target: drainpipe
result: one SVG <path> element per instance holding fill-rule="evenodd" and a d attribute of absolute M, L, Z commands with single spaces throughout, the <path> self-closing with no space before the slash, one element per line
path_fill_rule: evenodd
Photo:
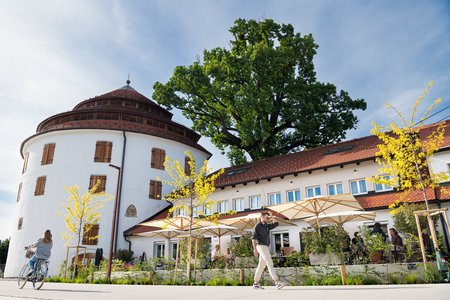
<path fill-rule="evenodd" d="M 116 225 L 115 236 L 114 241 L 115 239 L 114 248 L 114 253 L 118 252 L 117 251 L 118 228 L 120 222 L 120 216 L 121 198 L 122 186 L 124 170 L 124 165 L 126 148 L 126 144 L 127 140 L 125 131 L 122 131 L 123 135 L 123 146 L 121 164 L 121 170 L 119 188 L 118 195 L 118 199 L 117 216 L 116 214 L 117 220 Z"/>
<path fill-rule="evenodd" d="M 128 251 L 131 251 L 131 241 L 127 239 L 127 237 L 124 233 L 124 238 L 127 243 L 128 241 L 129 246 L 128 247 Z"/>

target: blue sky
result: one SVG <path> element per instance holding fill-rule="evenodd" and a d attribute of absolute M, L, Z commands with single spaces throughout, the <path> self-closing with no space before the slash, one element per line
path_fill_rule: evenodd
<path fill-rule="evenodd" d="M 385 111 L 384 102 L 396 105 L 405 115 L 430 80 L 434 80 L 435 84 L 425 102 L 425 107 L 438 97 L 444 98 L 436 111 L 450 105 L 450 1 L 313 1 L 285 0 L 263 1 L 183 1 L 179 0 L 149 1 L 105 1 L 61 1 L 55 0 L 0 2 L 0 140 L 0 225 L 0 240 L 9 237 L 13 223 L 12 219 L 22 164 L 19 148 L 22 141 L 34 133 L 38 124 L 51 115 L 70 110 L 82 100 L 114 90 L 124 85 L 129 72 L 132 87 L 151 99 L 154 81 L 166 82 L 177 65 L 190 65 L 206 49 L 229 46 L 230 35 L 228 31 L 236 18 L 258 19 L 271 18 L 278 23 L 290 23 L 301 34 L 312 33 L 319 48 L 314 61 L 319 81 L 332 83 L 349 93 L 352 98 L 364 98 L 368 104 L 368 110 L 358 113 L 360 120 L 357 129 L 348 132 L 348 139 L 369 135 L 371 121 L 387 125 L 394 117 L 393 113 Z M 213 154 L 210 164 L 213 168 L 226 167 L 229 162 L 203 137 L 199 142 Z M 448 109 L 428 120 L 432 122 L 450 118 Z M 190 126 L 190 122 L 184 119 L 179 112 L 175 112 L 174 121 Z"/>

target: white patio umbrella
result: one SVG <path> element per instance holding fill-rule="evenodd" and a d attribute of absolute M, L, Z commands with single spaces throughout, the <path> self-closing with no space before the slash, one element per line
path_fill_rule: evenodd
<path fill-rule="evenodd" d="M 284 215 L 289 219 L 298 219 L 315 216 L 317 225 L 319 226 L 319 220 L 318 218 L 319 214 L 328 213 L 326 214 L 357 210 L 362 210 L 362 207 L 352 194 L 339 194 L 341 195 L 325 196 L 321 196 L 298 201 L 269 206 L 266 208 L 277 212 Z"/>
<path fill-rule="evenodd" d="M 223 219 L 218 219 L 219 223 L 227 225 L 232 226 L 242 231 L 244 230 L 251 229 L 259 222 L 261 214 L 259 213 L 252 213 L 247 215 L 238 217 Z M 279 226 L 297 226 L 297 225 L 291 222 L 285 220 L 281 218 L 274 216 L 279 224 Z"/>
<path fill-rule="evenodd" d="M 376 216 L 375 212 L 355 211 L 349 211 L 345 212 L 326 214 L 319 214 L 318 217 L 310 217 L 303 220 L 313 226 L 317 225 L 317 218 L 319 219 L 319 225 L 332 224 L 337 224 L 342 226 L 345 223 L 355 221 L 374 221 Z"/>
<path fill-rule="evenodd" d="M 205 226 L 211 226 L 215 225 L 214 222 L 209 221 L 195 218 L 191 218 L 183 216 L 178 216 L 176 217 L 172 217 L 163 219 L 159 219 L 141 223 L 139 225 L 155 227 L 166 229 L 173 229 L 182 231 L 184 230 L 188 230 L 191 224 L 193 225 L 193 229 Z"/>
<path fill-rule="evenodd" d="M 194 232 L 196 232 L 200 234 L 205 235 L 217 236 L 219 239 L 219 249 L 220 247 L 220 238 L 225 235 L 235 234 L 239 234 L 241 232 L 238 228 L 222 224 L 217 225 L 202 227 L 195 229 Z"/>

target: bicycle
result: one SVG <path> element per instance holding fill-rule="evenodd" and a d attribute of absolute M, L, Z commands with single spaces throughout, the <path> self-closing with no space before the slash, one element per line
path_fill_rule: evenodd
<path fill-rule="evenodd" d="M 19 289 L 22 289 L 28 281 L 31 281 L 34 289 L 39 290 L 43 285 L 45 281 L 47 275 L 48 269 L 48 265 L 49 261 L 44 259 L 38 259 L 33 270 L 30 265 L 28 260 L 22 268 L 19 274 L 18 279 L 18 283 Z"/>

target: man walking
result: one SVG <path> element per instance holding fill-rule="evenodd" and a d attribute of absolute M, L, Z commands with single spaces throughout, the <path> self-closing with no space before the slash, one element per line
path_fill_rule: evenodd
<path fill-rule="evenodd" d="M 253 231 L 252 242 L 255 256 L 259 256 L 259 263 L 256 270 L 254 277 L 254 282 L 253 287 L 257 289 L 263 289 L 259 283 L 260 277 L 267 264 L 268 270 L 270 275 L 274 281 L 278 290 L 286 286 L 286 283 L 279 281 L 278 277 L 275 272 L 269 248 L 270 244 L 270 230 L 274 229 L 279 225 L 271 215 L 269 212 L 262 212 L 261 214 L 260 221 L 254 226 Z"/>

